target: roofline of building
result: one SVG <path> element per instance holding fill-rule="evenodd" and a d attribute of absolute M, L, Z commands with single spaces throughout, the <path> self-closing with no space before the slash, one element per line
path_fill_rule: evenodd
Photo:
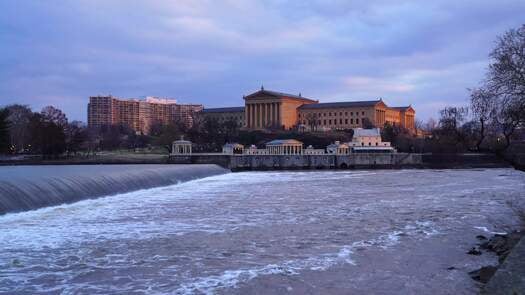
<path fill-rule="evenodd" d="M 243 96 L 243 99 L 250 98 L 263 93 L 272 96 L 285 98 L 302 101 L 309 102 L 317 103 L 320 101 L 304 97 L 302 97 L 301 94 L 298 95 L 280 92 L 262 89 L 255 92 L 245 96 Z"/>
<path fill-rule="evenodd" d="M 359 107 L 374 106 L 380 103 L 384 103 L 380 98 L 379 100 L 363 101 L 357 101 L 335 102 L 329 102 L 313 104 L 309 104 L 300 106 L 299 109 L 312 109 L 333 108 Z"/>

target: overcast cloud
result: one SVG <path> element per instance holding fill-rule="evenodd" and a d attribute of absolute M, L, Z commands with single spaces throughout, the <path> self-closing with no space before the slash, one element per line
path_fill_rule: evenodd
<path fill-rule="evenodd" d="M 64 110 L 70 119 L 86 121 L 86 106 L 90 95 L 109 94 L 120 97 L 158 96 L 175 98 L 184 103 L 203 103 L 206 107 L 237 106 L 243 105 L 242 96 L 256 90 L 263 84 L 268 89 L 294 93 L 324 101 L 367 100 L 382 97 L 388 105 L 413 105 L 420 119 L 435 118 L 439 107 L 468 103 L 467 87 L 475 87 L 482 78 L 489 61 L 487 57 L 497 36 L 524 23 L 525 0 L 432 1 L 370 1 L 309 0 L 295 1 L 273 0 L 266 1 L 246 0 L 173 0 L 169 1 L 91 0 L 59 1 L 1 0 L 0 8 L 0 105 L 15 103 L 30 104 L 36 111 L 46 105 L 54 105 Z"/>

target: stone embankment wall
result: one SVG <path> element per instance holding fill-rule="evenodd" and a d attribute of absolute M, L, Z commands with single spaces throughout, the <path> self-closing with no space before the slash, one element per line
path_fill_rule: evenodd
<path fill-rule="evenodd" d="M 425 167 L 426 168 L 443 169 L 466 168 L 496 168 L 511 167 L 510 163 L 499 157 L 495 154 L 487 153 L 443 154 L 436 153 L 432 154 L 422 154 L 422 161 Z"/>
<path fill-rule="evenodd" d="M 514 247 L 503 263 L 498 269 L 487 285 L 482 290 L 481 294 L 501 295 L 506 294 L 524 294 L 525 290 L 525 238 L 522 238 Z"/>
<path fill-rule="evenodd" d="M 423 163 L 421 154 L 396 153 L 390 154 L 366 154 L 339 155 L 232 155 L 216 155 L 196 154 L 189 156 L 172 156 L 170 160 L 173 163 L 211 163 L 220 165 L 231 169 L 235 171 L 242 170 L 269 170 L 292 169 L 334 169 L 357 168 L 388 168 L 421 167 Z"/>

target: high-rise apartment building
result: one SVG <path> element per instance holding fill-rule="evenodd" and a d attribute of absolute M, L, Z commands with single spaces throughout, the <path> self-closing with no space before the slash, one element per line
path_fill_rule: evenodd
<path fill-rule="evenodd" d="M 188 126 L 193 125 L 193 114 L 202 110 L 204 106 L 196 104 L 178 104 L 176 100 L 151 97 L 144 99 L 121 99 L 110 96 L 91 96 L 88 105 L 88 127 L 100 127 L 106 125 L 125 125 L 136 131 L 144 134 L 148 134 L 152 126 L 157 123 L 164 124 L 168 124 L 172 122 L 179 122 Z"/>

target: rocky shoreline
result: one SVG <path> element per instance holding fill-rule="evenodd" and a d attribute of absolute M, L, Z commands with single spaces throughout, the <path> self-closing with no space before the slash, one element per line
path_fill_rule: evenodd
<path fill-rule="evenodd" d="M 476 270 L 469 272 L 470 277 L 484 285 L 487 284 L 501 266 L 507 257 L 525 234 L 524 231 L 516 230 L 507 234 L 496 234 L 492 237 L 488 238 L 483 235 L 478 235 L 476 238 L 480 241 L 476 246 L 472 248 L 466 253 L 470 255 L 481 255 L 485 252 L 491 252 L 498 256 L 498 265 L 490 265 L 484 266 Z"/>

